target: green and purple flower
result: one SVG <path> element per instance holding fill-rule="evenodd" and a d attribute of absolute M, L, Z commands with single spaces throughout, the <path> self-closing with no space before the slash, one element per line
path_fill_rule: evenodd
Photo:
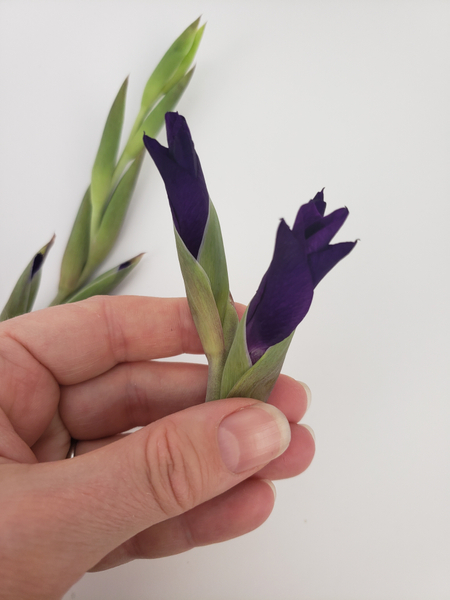
<path fill-rule="evenodd" d="M 313 298 L 313 290 L 323 277 L 343 258 L 352 250 L 356 242 L 346 242 L 333 245 L 328 244 L 343 224 L 348 215 L 348 210 L 343 207 L 324 217 L 326 205 L 322 190 L 308 203 L 299 209 L 292 231 L 282 219 L 278 229 L 273 259 L 259 287 L 248 308 L 246 324 L 246 333 L 248 353 L 253 365 L 262 356 L 267 349 L 288 337 L 307 314 Z"/>
<path fill-rule="evenodd" d="M 282 219 L 278 229 L 273 257 L 270 265 L 238 328 L 223 371 L 220 396 L 247 396 L 266 401 L 280 372 L 289 346 L 296 328 L 306 315 L 312 303 L 314 289 L 324 276 L 343 258 L 352 250 L 356 242 L 329 244 L 348 216 L 348 210 L 343 207 L 324 217 L 326 205 L 322 190 L 308 203 L 300 207 L 292 231 Z"/>
<path fill-rule="evenodd" d="M 222 370 L 238 324 L 238 318 L 230 294 L 226 261 L 219 221 L 213 204 L 209 196 L 199 159 L 197 154 L 185 119 L 177 113 L 166 113 L 166 124 L 168 147 L 163 146 L 153 138 L 144 135 L 144 144 L 155 163 L 164 181 L 173 218 L 178 255 L 189 304 L 209 365 L 209 375 L 207 399 L 218 398 Z"/>

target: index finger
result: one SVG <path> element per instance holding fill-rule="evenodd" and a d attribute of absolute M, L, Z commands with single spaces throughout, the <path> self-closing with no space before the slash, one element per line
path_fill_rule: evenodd
<path fill-rule="evenodd" d="M 12 319 L 1 324 L 0 340 L 18 343 L 54 376 L 59 384 L 69 385 L 87 380 L 103 373 L 118 363 L 168 357 L 186 353 L 202 353 L 202 348 L 185 298 L 170 299 L 132 296 L 98 296 L 81 302 L 49 308 Z M 10 344 L 2 344 L 4 349 Z"/>

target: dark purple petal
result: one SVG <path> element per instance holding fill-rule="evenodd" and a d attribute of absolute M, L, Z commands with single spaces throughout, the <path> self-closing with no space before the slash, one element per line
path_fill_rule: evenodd
<path fill-rule="evenodd" d="M 308 254 L 325 248 L 333 238 L 342 226 L 346 219 L 349 213 L 348 208 L 342 208 L 335 211 L 321 220 L 320 226 L 316 227 L 314 232 L 311 233 L 311 229 L 305 231 L 305 236 L 307 240 L 307 250 Z"/>
<path fill-rule="evenodd" d="M 306 204 L 302 205 L 299 210 L 293 227 L 293 231 L 299 228 L 301 222 L 305 231 L 309 229 L 313 232 L 315 226 L 321 222 L 326 208 L 326 204 L 323 198 L 323 190 L 316 194 L 316 196 Z"/>
<path fill-rule="evenodd" d="M 345 208 L 338 209 L 326 217 L 324 215 L 326 204 L 323 198 L 323 189 L 308 203 L 300 207 L 293 228 L 294 233 L 308 240 L 307 252 L 313 252 L 323 248 L 328 244 L 343 224 L 348 215 L 348 210 Z"/>
<path fill-rule="evenodd" d="M 167 139 L 170 152 L 174 160 L 183 168 L 195 177 L 201 169 L 199 162 L 191 136 L 190 132 L 185 119 L 177 113 L 166 113 L 165 119 L 166 123 Z"/>
<path fill-rule="evenodd" d="M 324 249 L 317 252 L 312 253 L 308 255 L 308 261 L 312 276 L 313 286 L 316 287 L 323 277 L 342 259 L 349 254 L 356 244 L 356 242 L 344 242 L 335 245 L 331 245 Z"/>
<path fill-rule="evenodd" d="M 313 285 L 307 259 L 305 240 L 298 239 L 289 228 L 283 220 L 278 229 L 273 259 L 248 309 L 246 326 L 247 346 L 250 357 L 253 364 L 260 358 L 269 347 L 281 341 L 290 335 L 307 313 L 313 297 Z"/>
<path fill-rule="evenodd" d="M 315 206 L 317 210 L 320 214 L 322 216 L 324 215 L 326 208 L 326 203 L 324 200 L 324 188 L 319 192 L 317 193 L 311 202 L 314 203 Z"/>
<path fill-rule="evenodd" d="M 184 118 L 176 113 L 166 113 L 166 123 L 168 146 L 167 149 L 154 139 L 144 135 L 144 144 L 155 163 L 164 181 L 176 230 L 193 256 L 197 257 L 202 240 L 209 213 L 209 196 L 199 159 L 196 153 L 188 127 Z"/>

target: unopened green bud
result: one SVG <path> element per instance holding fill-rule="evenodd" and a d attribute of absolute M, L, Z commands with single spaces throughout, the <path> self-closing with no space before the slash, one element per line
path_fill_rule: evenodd
<path fill-rule="evenodd" d="M 91 213 L 90 186 L 84 196 L 78 211 L 62 260 L 58 293 L 52 304 L 58 304 L 77 289 L 79 285 L 80 278 L 88 259 L 90 243 L 91 229 Z"/>
<path fill-rule="evenodd" d="M 0 316 L 0 321 L 2 321 L 30 312 L 33 306 L 39 287 L 42 267 L 46 257 L 54 241 L 55 235 L 49 242 L 39 250 L 27 266 L 18 280 Z"/>
<path fill-rule="evenodd" d="M 80 276 L 79 285 L 83 285 L 93 272 L 103 261 L 109 253 L 113 246 L 119 234 L 127 210 L 137 182 L 144 155 L 144 148 L 131 165 L 117 185 L 105 210 L 96 232 L 91 238 L 88 260 L 83 271 Z"/>
<path fill-rule="evenodd" d="M 83 300 L 98 295 L 106 295 L 111 293 L 127 276 L 137 265 L 140 261 L 143 255 L 141 254 L 102 274 L 66 300 L 67 303 L 71 303 Z"/>
<path fill-rule="evenodd" d="M 175 82 L 175 77 L 178 75 L 180 79 L 184 72 L 180 72 L 180 66 L 185 60 L 188 55 L 190 58 L 190 63 L 184 68 L 188 69 L 195 55 L 196 50 L 200 41 L 197 36 L 200 18 L 198 18 L 175 40 L 163 57 L 148 80 L 143 93 L 141 104 L 141 111 L 147 113 L 161 96 L 169 81 L 173 80 L 172 86 Z M 193 48 L 196 48 L 192 53 Z"/>
<path fill-rule="evenodd" d="M 91 180 L 91 201 L 93 209 L 92 222 L 91 224 L 93 233 L 101 218 L 103 210 L 111 190 L 112 180 L 116 165 L 123 124 L 128 78 L 126 78 L 117 95 L 110 110 L 104 129 L 101 140 L 92 171 Z"/>
<path fill-rule="evenodd" d="M 165 114 L 172 111 L 177 104 L 187 87 L 194 73 L 194 69 L 192 69 L 181 78 L 160 101 L 150 113 L 144 121 L 142 125 L 130 140 L 124 151 L 128 159 L 133 158 L 143 147 L 143 133 L 153 138 L 157 136 L 164 124 Z"/>
<path fill-rule="evenodd" d="M 205 24 L 197 30 L 191 47 L 189 51 L 181 62 L 178 68 L 170 80 L 166 84 L 162 90 L 162 95 L 167 94 L 171 89 L 174 86 L 178 83 L 187 72 L 193 62 L 202 38 L 205 28 Z"/>

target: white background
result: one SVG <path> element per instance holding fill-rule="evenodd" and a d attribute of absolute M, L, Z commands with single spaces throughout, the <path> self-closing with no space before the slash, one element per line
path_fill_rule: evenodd
<path fill-rule="evenodd" d="M 100 574 L 88 574 L 64 597 L 68 599 L 157 600 L 441 600 L 450 598 L 450 455 L 449 314 L 450 2 L 431 0 L 290 1 L 124 0 L 0 0 L 1 137 L 0 304 L 5 302 L 18 276 L 33 254 L 56 233 L 58 237 L 46 264 L 36 308 L 45 307 L 55 295 L 59 265 L 67 237 L 88 179 L 106 113 L 124 78 L 130 74 L 126 129 L 135 116 L 143 86 L 153 67 L 176 36 L 201 13 L 207 25 L 192 83 L 178 107 L 188 120 L 223 230 L 234 298 L 249 302 L 270 259 L 279 217 L 292 224 L 298 207 L 325 185 L 329 211 L 346 204 L 351 212 L 338 241 L 361 239 L 357 247 L 318 287 L 312 309 L 299 328 L 285 364 L 285 372 L 310 384 L 314 400 L 305 420 L 316 432 L 317 454 L 309 470 L 300 477 L 277 484 L 278 498 L 273 514 L 263 528 L 241 539 L 163 560 L 137 562 Z M 184 295 L 165 192 L 154 166 L 147 160 L 123 232 L 106 266 L 111 267 L 145 250 L 147 256 L 119 292 L 165 296 Z"/>

